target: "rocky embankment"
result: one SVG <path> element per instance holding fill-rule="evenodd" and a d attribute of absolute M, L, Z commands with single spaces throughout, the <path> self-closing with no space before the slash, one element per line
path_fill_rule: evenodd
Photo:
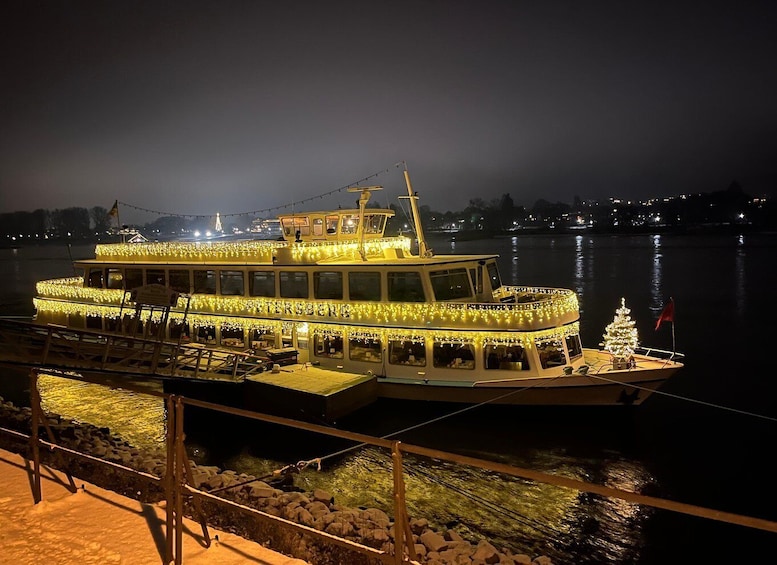
<path fill-rule="evenodd" d="M 385 511 L 375 508 L 349 508 L 338 505 L 332 493 L 319 489 L 309 492 L 281 488 L 273 481 L 264 481 L 249 475 L 191 462 L 193 486 L 238 504 L 315 529 L 352 542 L 393 553 L 395 523 Z M 242 536 L 315 565 L 364 564 L 381 563 L 378 559 L 361 553 L 343 544 L 336 544 L 309 533 L 301 533 L 267 519 L 260 519 L 239 508 L 203 499 L 202 509 L 210 525 Z M 547 556 L 532 557 L 496 547 L 487 540 L 465 540 L 453 529 L 438 530 L 424 518 L 410 518 L 410 525 L 418 562 L 427 565 L 479 565 L 484 564 L 519 565 L 553 565 Z M 59 445 L 162 478 L 166 472 L 165 452 L 137 449 L 106 429 L 49 415 L 48 422 Z M 74 476 L 146 503 L 155 503 L 165 499 L 161 483 L 86 459 L 41 449 L 41 458 L 48 464 L 69 472 Z M 0 426 L 26 433 L 30 431 L 31 409 L 21 408 L 0 398 Z M 11 451 L 24 452 L 26 443 L 0 432 L 0 446 Z M 195 508 L 189 499 L 185 511 L 188 516 L 196 517 Z M 45 430 L 41 427 L 41 436 L 45 438 Z"/>

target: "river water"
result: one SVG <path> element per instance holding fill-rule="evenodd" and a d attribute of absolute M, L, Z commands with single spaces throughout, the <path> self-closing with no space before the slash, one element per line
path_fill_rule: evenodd
<path fill-rule="evenodd" d="M 673 349 L 672 325 L 666 323 L 656 332 L 654 323 L 669 296 L 675 299 L 674 347 L 686 355 L 686 366 L 641 406 L 628 409 L 482 407 L 447 416 L 459 407 L 380 402 L 338 422 L 338 427 L 380 436 L 391 434 L 405 442 L 496 461 L 719 510 L 777 521 L 777 490 L 773 485 L 773 454 L 777 439 L 777 377 L 770 355 L 777 312 L 776 235 L 717 236 L 657 235 L 619 236 L 561 234 L 453 242 L 442 239 L 430 243 L 437 252 L 498 254 L 504 283 L 575 289 L 580 301 L 583 345 L 596 346 L 624 297 L 643 345 Z M 410 514 L 451 526 L 475 540 L 484 537 L 512 550 L 551 556 L 556 563 L 629 563 L 649 565 L 683 562 L 740 562 L 769 555 L 777 544 L 777 534 L 677 514 L 434 461 L 409 458 L 405 465 Z M 296 478 L 301 487 L 326 487 L 344 505 L 391 507 L 391 455 L 369 447 L 344 451 L 350 445 L 269 427 L 224 419 L 218 426 L 211 420 L 198 422 L 189 433 L 189 448 L 194 459 L 261 476 L 289 463 L 323 457 L 322 469 L 308 468 Z M 99 387 L 44 379 L 42 386 L 45 405 L 55 412 L 110 428 L 136 444 L 160 445 L 164 430 L 164 411 L 157 399 Z M 71 259 L 92 256 L 93 246 L 47 246 L 0 250 L 0 267 L 5 275 L 0 291 L 0 315 L 29 315 L 35 280 L 72 275 Z"/>

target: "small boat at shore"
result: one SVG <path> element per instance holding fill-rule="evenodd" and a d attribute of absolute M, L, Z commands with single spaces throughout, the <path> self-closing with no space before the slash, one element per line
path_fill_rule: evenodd
<path fill-rule="evenodd" d="M 392 209 L 367 206 L 375 186 L 348 189 L 359 194 L 358 208 L 279 214 L 282 240 L 137 242 L 97 244 L 94 259 L 75 261 L 81 276 L 37 283 L 35 324 L 89 330 L 106 334 L 132 335 L 177 344 L 194 344 L 267 360 L 267 366 L 292 365 L 317 368 L 373 378 L 378 397 L 439 402 L 553 405 L 639 405 L 682 366 L 679 353 L 631 348 L 627 355 L 583 346 L 580 339 L 578 299 L 569 289 L 506 285 L 500 276 L 496 255 L 436 255 L 426 242 L 418 213 L 416 196 L 405 168 L 404 176 L 417 239 L 385 235 L 387 221 L 395 214 Z"/>

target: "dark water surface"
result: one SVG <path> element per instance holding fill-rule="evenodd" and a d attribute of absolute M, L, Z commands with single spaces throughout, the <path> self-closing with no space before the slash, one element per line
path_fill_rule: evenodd
<path fill-rule="evenodd" d="M 463 242 L 431 241 L 437 253 L 498 253 L 504 283 L 571 288 L 579 294 L 583 345 L 596 346 L 624 296 L 636 322 L 642 344 L 672 350 L 671 324 L 654 331 L 655 321 L 669 296 L 674 297 L 676 349 L 686 354 L 686 367 L 643 405 L 632 409 L 481 407 L 443 418 L 461 407 L 379 402 L 339 422 L 337 426 L 379 436 L 408 429 L 395 437 L 403 441 L 724 511 L 777 521 L 777 495 L 772 458 L 777 439 L 777 376 L 770 356 L 774 342 L 777 236 L 619 236 L 559 235 L 493 239 Z M 453 526 L 474 539 L 486 537 L 512 549 L 550 555 L 557 563 L 630 563 L 646 565 L 686 562 L 735 563 L 772 554 L 777 535 L 524 481 L 465 467 L 409 458 L 405 465 L 410 514 Z M 341 504 L 391 507 L 391 455 L 369 447 L 338 453 L 350 444 L 226 418 L 219 426 L 210 418 L 201 420 L 189 431 L 190 447 L 198 459 L 261 476 L 289 463 L 323 457 L 322 470 L 307 468 L 297 479 L 301 486 L 328 488 Z M 133 434 L 134 441 L 156 443 L 163 437 L 164 413 L 157 400 L 125 401 L 129 393 L 55 382 L 44 383 L 44 397 L 50 410 Z M 0 288 L 0 315 L 31 314 L 31 297 L 36 279 L 73 275 L 69 257 L 91 257 L 92 246 L 70 248 L 50 246 L 0 250 L 0 263 L 5 281 Z"/>

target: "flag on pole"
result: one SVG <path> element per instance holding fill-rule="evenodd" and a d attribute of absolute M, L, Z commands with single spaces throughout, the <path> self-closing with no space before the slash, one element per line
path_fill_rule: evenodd
<path fill-rule="evenodd" d="M 662 322 L 666 321 L 673 323 L 674 321 L 674 303 L 672 298 L 670 298 L 669 301 L 664 308 L 657 321 L 655 328 L 656 332 L 658 330 Z"/>
<path fill-rule="evenodd" d="M 114 217 L 118 217 L 118 200 L 116 200 L 113 206 L 108 213 L 109 216 Z"/>

